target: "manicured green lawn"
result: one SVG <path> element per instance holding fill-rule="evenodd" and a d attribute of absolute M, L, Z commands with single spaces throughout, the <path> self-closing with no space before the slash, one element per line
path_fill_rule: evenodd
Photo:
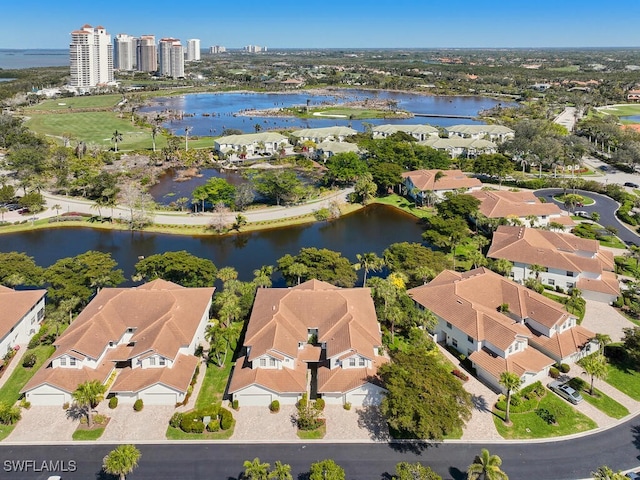
<path fill-rule="evenodd" d="M 550 425 L 532 410 L 524 413 L 511 413 L 512 427 L 504 424 L 504 412 L 494 409 L 494 423 L 499 434 L 506 439 L 524 439 L 547 438 L 566 435 L 590 430 L 598 427 L 595 422 L 576 410 L 567 402 L 548 390 L 546 395 L 540 400 L 536 408 L 543 408 L 553 413 L 557 420 L 557 425 Z"/>
<path fill-rule="evenodd" d="M 78 429 L 73 433 L 72 438 L 73 440 L 82 441 L 94 441 L 98 439 L 104 432 L 105 428 L 101 426 L 100 428 L 96 428 L 89 430 Z"/>
<path fill-rule="evenodd" d="M 196 409 L 200 409 L 215 403 L 221 402 L 230 374 L 232 367 L 232 351 L 227 353 L 227 360 L 224 368 L 220 368 L 212 364 L 208 364 L 206 369 L 205 376 L 195 406 Z"/>
<path fill-rule="evenodd" d="M 383 197 L 377 197 L 374 201 L 374 203 L 378 203 L 393 206 L 419 218 L 428 218 L 434 215 L 434 209 L 427 207 L 416 208 L 414 202 L 399 195 L 395 194 L 391 194 Z"/>
<path fill-rule="evenodd" d="M 544 296 L 552 300 L 565 306 L 568 312 L 572 314 L 577 316 L 579 324 L 583 320 L 585 313 L 585 303 L 582 301 L 582 305 L 575 308 L 566 305 L 568 298 L 567 296 L 557 295 L 548 291 L 549 290 L 544 290 L 543 293 Z"/>
<path fill-rule="evenodd" d="M 593 396 L 588 393 L 589 389 L 588 388 L 581 392 L 583 399 L 609 416 L 616 419 L 621 419 L 629 414 L 629 410 L 619 403 L 599 390 L 594 387 L 594 394 Z"/>
<path fill-rule="evenodd" d="M 629 116 L 640 115 L 640 105 L 636 104 L 628 104 L 626 105 L 622 105 L 614 107 L 603 109 L 602 111 L 613 115 L 620 116 Z"/>
<path fill-rule="evenodd" d="M 631 364 L 626 364 L 623 362 L 616 362 L 610 361 L 607 377 L 605 378 L 606 382 L 635 400 L 640 402 L 640 372 L 634 370 Z"/>
<path fill-rule="evenodd" d="M 581 199 L 582 200 L 578 200 L 584 204 L 585 206 L 594 204 L 595 202 L 594 200 L 589 197 L 582 196 L 577 194 Z M 561 194 L 562 195 L 557 195 L 553 197 L 557 202 L 564 203 L 564 198 L 565 196 Z"/>
<path fill-rule="evenodd" d="M 114 108 L 122 99 L 122 95 L 116 94 L 112 95 L 101 95 L 81 96 L 66 98 L 46 100 L 36 105 L 24 108 L 25 111 L 65 111 L 70 109 L 91 108 Z"/>
<path fill-rule="evenodd" d="M 0 390 L 0 401 L 12 406 L 20 397 L 20 391 L 36 372 L 45 361 L 53 354 L 55 347 L 51 345 L 42 345 L 27 351 L 25 355 L 31 352 L 35 353 L 37 357 L 37 361 L 34 367 L 29 369 L 22 367 L 21 363 L 17 366 L 11 376 Z"/>
<path fill-rule="evenodd" d="M 398 109 L 391 110 L 383 109 L 371 109 L 353 108 L 342 106 L 334 106 L 336 107 L 310 108 L 308 113 L 304 111 L 300 112 L 299 109 L 291 109 L 296 115 L 302 118 L 334 117 L 352 119 L 364 119 L 387 118 L 396 117 L 401 116 L 395 113 Z"/>
<path fill-rule="evenodd" d="M 616 273 L 632 277 L 635 277 L 636 275 L 640 276 L 640 262 L 637 263 L 635 259 L 622 256 L 616 256 L 614 259 L 616 266 Z"/>
<path fill-rule="evenodd" d="M 235 418 L 232 425 L 227 431 L 209 432 L 206 431 L 201 434 L 193 433 L 187 433 L 178 428 L 168 426 L 166 434 L 166 438 L 170 440 L 224 440 L 228 439 L 232 436 L 235 426 Z"/>
<path fill-rule="evenodd" d="M 298 429 L 297 436 L 301 439 L 306 440 L 310 440 L 323 439 L 326 434 L 326 424 L 323 423 L 318 429 L 312 430 L 307 431 Z"/>
<path fill-rule="evenodd" d="M 15 424 L 13 425 L 6 425 L 0 424 L 0 441 L 4 440 L 13 430 L 15 428 Z"/>

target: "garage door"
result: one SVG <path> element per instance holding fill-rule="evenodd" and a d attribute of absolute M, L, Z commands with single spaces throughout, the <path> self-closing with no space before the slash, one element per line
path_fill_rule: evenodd
<path fill-rule="evenodd" d="M 271 394 L 255 394 L 253 395 L 238 395 L 233 398 L 237 398 L 240 406 L 269 406 L 272 400 Z"/>
<path fill-rule="evenodd" d="M 369 393 L 359 393 L 352 393 L 347 395 L 347 401 L 351 403 L 354 406 L 375 406 L 379 405 L 383 397 L 378 393 L 369 392 Z"/>
<path fill-rule="evenodd" d="M 141 397 L 145 405 L 175 405 L 177 402 L 177 397 L 175 393 L 146 393 L 141 395 Z"/>
<path fill-rule="evenodd" d="M 49 394 L 33 394 L 33 393 L 29 395 L 29 400 L 32 405 L 47 406 L 62 406 L 65 402 L 65 395 L 61 393 L 62 394 L 57 394 L 53 393 Z"/>

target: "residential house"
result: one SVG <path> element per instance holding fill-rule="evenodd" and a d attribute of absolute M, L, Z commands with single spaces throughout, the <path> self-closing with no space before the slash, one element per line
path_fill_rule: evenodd
<path fill-rule="evenodd" d="M 184 400 L 199 360 L 194 354 L 195 348 L 203 342 L 214 288 L 187 288 L 159 279 L 134 288 L 105 288 L 100 291 L 60 337 L 54 343 L 56 350 L 50 359 L 23 388 L 26 399 L 35 405 L 61 405 L 72 400 L 72 392 L 83 382 L 97 380 L 108 387 L 108 394 L 116 396 L 121 402 L 130 403 L 140 398 L 147 404 L 173 405 Z"/>
<path fill-rule="evenodd" d="M 315 149 L 315 153 L 317 158 L 327 159 L 338 153 L 350 153 L 348 152 L 358 153 L 360 152 L 359 148 L 357 144 L 348 142 L 330 141 L 324 141 L 317 144 Z"/>
<path fill-rule="evenodd" d="M 457 125 L 446 127 L 449 137 L 457 137 L 475 139 L 485 139 L 497 143 L 502 143 L 507 140 L 514 138 L 515 131 L 502 125 L 482 125 L 475 124 L 471 125 Z"/>
<path fill-rule="evenodd" d="M 553 202 L 542 202 L 530 191 L 478 190 L 469 193 L 480 201 L 479 212 L 490 219 L 507 218 L 514 218 L 524 225 L 535 226 L 545 226 L 552 222 L 560 224 L 565 228 L 570 228 L 576 225 L 569 215 L 565 213 Z"/>
<path fill-rule="evenodd" d="M 291 135 L 297 138 L 300 143 L 307 141 L 311 141 L 317 144 L 326 141 L 343 142 L 346 137 L 354 135 L 358 133 L 357 131 L 349 127 L 337 126 L 332 127 L 310 128 L 297 130 L 292 132 Z"/>
<path fill-rule="evenodd" d="M 0 363 L 7 352 L 17 346 L 26 346 L 33 335 L 38 331 L 45 312 L 45 302 L 46 290 L 23 290 L 17 291 L 0 285 Z"/>
<path fill-rule="evenodd" d="M 569 233 L 560 233 L 517 226 L 499 226 L 494 235 L 487 256 L 496 259 L 504 258 L 514 263 L 510 278 L 521 283 L 527 279 L 537 276 L 543 284 L 564 289 L 579 288 L 584 298 L 609 303 L 613 302 L 620 294 L 619 282 L 614 272 L 615 265 L 612 253 L 601 249 L 598 241 L 578 237 Z M 533 265 L 541 266 L 545 271 L 537 272 L 531 269 Z"/>
<path fill-rule="evenodd" d="M 576 318 L 565 310 L 563 306 L 531 290 L 485 268 L 481 267 L 464 273 L 447 270 L 441 273 L 428 284 L 411 289 L 408 293 L 418 305 L 431 311 L 437 317 L 437 323 L 432 333 L 437 341 L 451 346 L 468 356 L 480 379 L 496 390 L 503 390 L 499 383 L 500 374 L 507 371 L 515 373 L 521 378 L 524 386 L 547 378 L 550 366 L 557 362 L 575 361 L 592 352 L 598 347 L 590 341 L 596 335 L 577 324 Z"/>
<path fill-rule="evenodd" d="M 483 139 L 454 137 L 448 138 L 430 138 L 422 142 L 417 142 L 421 145 L 436 149 L 437 150 L 447 152 L 451 158 L 464 157 L 470 158 L 482 154 L 491 154 L 497 152 L 497 146 L 494 142 Z"/>
<path fill-rule="evenodd" d="M 274 132 L 261 132 L 259 133 L 223 136 L 214 141 L 214 150 L 219 153 L 230 156 L 235 154 L 237 159 L 241 159 L 254 156 L 261 154 L 273 154 L 278 152 L 283 148 L 286 150 L 292 148 L 286 136 Z"/>
<path fill-rule="evenodd" d="M 374 139 L 387 137 L 398 132 L 402 132 L 410 135 L 418 141 L 425 141 L 431 138 L 438 138 L 439 134 L 439 130 L 437 128 L 430 125 L 417 125 L 395 124 L 386 124 L 384 125 L 377 125 L 372 127 L 372 135 Z"/>
<path fill-rule="evenodd" d="M 431 192 L 439 198 L 443 198 L 445 193 L 461 190 L 468 191 L 478 190 L 482 187 L 482 183 L 477 179 L 466 175 L 460 170 L 424 170 L 419 170 L 402 173 L 403 182 L 409 196 L 417 198 L 424 203 Z"/>
<path fill-rule="evenodd" d="M 376 405 L 380 403 L 384 391 L 377 377 L 377 368 L 388 359 L 382 354 L 381 334 L 369 288 L 340 288 L 319 280 L 310 280 L 292 288 L 264 288 L 258 289 L 244 340 L 244 355 L 237 360 L 228 391 L 241 406 L 268 406 L 274 399 L 283 404 L 295 404 L 306 391 L 310 398 L 323 397 L 328 404 Z"/>

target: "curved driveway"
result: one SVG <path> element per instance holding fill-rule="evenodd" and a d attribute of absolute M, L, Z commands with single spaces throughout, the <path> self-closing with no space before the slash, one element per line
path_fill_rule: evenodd
<path fill-rule="evenodd" d="M 581 190 L 575 190 L 581 195 L 592 199 L 596 202 L 591 205 L 586 205 L 583 207 L 577 207 L 576 210 L 586 211 L 587 213 L 598 212 L 600 215 L 599 223 L 604 226 L 614 226 L 618 231 L 618 237 L 626 243 L 640 245 L 640 236 L 631 230 L 618 220 L 615 213 L 619 207 L 619 203 L 607 196 L 592 192 Z M 563 204 L 552 199 L 553 195 L 563 194 L 563 189 L 552 188 L 554 189 L 543 189 L 533 192 L 538 197 L 543 198 L 548 202 L 555 202 L 562 210 L 567 210 Z M 570 193 L 569 188 L 566 193 Z"/>

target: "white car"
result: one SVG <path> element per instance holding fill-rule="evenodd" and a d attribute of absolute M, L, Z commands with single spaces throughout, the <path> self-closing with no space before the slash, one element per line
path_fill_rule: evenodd
<path fill-rule="evenodd" d="M 590 214 L 588 212 L 584 211 L 575 211 L 573 215 L 585 218 L 590 218 Z"/>

